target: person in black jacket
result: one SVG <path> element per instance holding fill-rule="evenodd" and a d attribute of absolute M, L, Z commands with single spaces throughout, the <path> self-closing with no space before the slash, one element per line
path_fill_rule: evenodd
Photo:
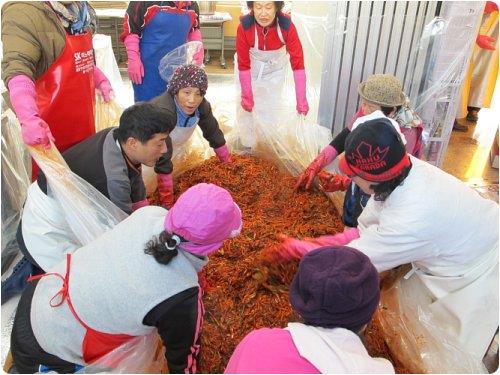
<path fill-rule="evenodd" d="M 228 191 L 215 185 L 202 183 L 187 189 L 170 210 L 155 206 L 141 208 L 107 232 L 63 259 L 46 274 L 37 277 L 37 284 L 31 284 L 24 292 L 17 311 L 11 336 L 11 349 L 15 368 L 21 373 L 32 373 L 40 370 L 40 365 L 59 372 L 74 372 L 82 366 L 92 365 L 91 370 L 98 368 L 105 372 L 113 368 L 120 372 L 127 372 L 127 368 L 120 368 L 120 364 L 106 359 L 106 355 L 135 337 L 152 334 L 157 328 L 166 349 L 165 355 L 170 373 L 196 373 L 203 314 L 202 292 L 198 282 L 198 274 L 208 261 L 208 256 L 219 249 L 225 240 L 239 234 L 242 225 L 241 212 Z M 51 299 L 56 294 L 61 298 Z"/>
<path fill-rule="evenodd" d="M 124 111 L 120 119 L 119 127 L 105 129 L 99 132 L 65 151 L 62 155 L 72 171 L 90 184 L 127 214 L 142 206 L 149 204 L 141 172 L 141 163 L 152 167 L 166 150 L 165 140 L 175 124 L 175 119 L 169 112 L 151 103 L 137 103 Z M 24 256 L 12 275 L 2 284 L 2 304 L 25 287 L 27 277 L 42 270 L 46 270 L 59 261 L 67 252 L 72 252 L 80 245 L 68 225 L 62 208 L 57 201 L 47 194 L 47 179 L 41 171 L 38 178 L 29 188 L 17 234 L 17 238 L 20 249 Z"/>
<path fill-rule="evenodd" d="M 173 169 L 172 158 L 174 151 L 190 138 L 197 125 L 201 128 L 204 137 L 215 152 L 220 161 L 226 163 L 231 163 L 230 152 L 223 134 L 212 112 L 210 104 L 204 97 L 208 86 L 208 79 L 204 70 L 196 65 L 187 64 L 181 66 L 176 69 L 169 83 L 167 91 L 163 94 L 151 100 L 151 102 L 169 111 L 176 119 L 176 126 L 167 139 L 167 151 L 154 167 L 157 175 L 159 197 L 162 205 L 166 207 L 171 207 L 174 201 Z"/>

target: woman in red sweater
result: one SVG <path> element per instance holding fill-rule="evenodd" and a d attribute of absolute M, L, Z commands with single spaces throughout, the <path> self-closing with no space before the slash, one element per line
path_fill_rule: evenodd
<path fill-rule="evenodd" d="M 252 128 L 252 117 L 249 113 L 254 110 L 254 91 L 257 99 L 256 111 L 260 110 L 260 103 L 266 104 L 266 114 L 259 114 L 259 118 L 272 125 L 274 121 L 268 116 L 270 111 L 268 105 L 279 98 L 284 83 L 286 67 L 289 59 L 293 71 L 296 95 L 296 108 L 298 113 L 306 115 L 309 109 L 306 94 L 306 79 L 302 46 L 295 27 L 290 17 L 281 11 L 284 5 L 284 1 L 248 1 L 247 5 L 251 11 L 248 15 L 242 16 L 237 32 L 236 45 L 238 74 L 241 87 L 241 106 L 244 111 L 238 111 L 238 122 L 246 128 Z M 250 146 L 252 142 L 246 137 L 242 135 L 242 140 L 245 145 Z"/>

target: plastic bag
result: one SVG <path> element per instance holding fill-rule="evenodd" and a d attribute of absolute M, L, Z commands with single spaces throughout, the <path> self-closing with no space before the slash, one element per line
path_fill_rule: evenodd
<path fill-rule="evenodd" d="M 168 373 L 166 361 L 164 356 L 165 350 L 156 329 L 152 333 L 134 338 L 110 352 L 95 362 L 81 369 L 76 373 L 99 373 L 103 372 L 110 373 L 147 373 L 151 374 L 158 373 Z"/>
<path fill-rule="evenodd" d="M 82 246 L 87 244 L 113 227 L 128 216 L 91 185 L 80 177 L 71 171 L 55 146 L 47 150 L 43 146 L 29 147 L 30 153 L 46 176 L 49 188 L 49 194 L 55 198 L 62 208 L 69 226 Z"/>
<path fill-rule="evenodd" d="M 95 131 L 98 132 L 102 130 L 110 127 L 119 126 L 120 117 L 123 112 L 123 110 L 113 98 L 106 104 L 101 96 L 102 95 L 96 95 L 95 110 Z"/>
<path fill-rule="evenodd" d="M 22 214 L 22 209 L 30 182 L 31 166 L 29 155 L 25 147 L 21 136 L 20 125 L 12 111 L 6 107 L 2 99 L 2 111 L 1 122 L 2 130 L 1 139 L 2 143 L 1 152 L 2 163 L 1 174 L 1 190 L 2 194 L 1 205 L 2 234 L 1 239 L 1 270 L 2 274 L 7 270 L 18 253 L 19 249 L 16 238 L 16 233 Z"/>
<path fill-rule="evenodd" d="M 165 82 L 169 82 L 176 68 L 182 65 L 187 64 L 193 64 L 197 65 L 193 57 L 203 48 L 203 44 L 198 41 L 192 41 L 184 44 L 176 48 L 168 53 L 161 59 L 158 67 L 160 75 Z"/>
<path fill-rule="evenodd" d="M 385 339 L 392 356 L 400 362 L 412 373 L 487 373 L 486 369 L 480 360 L 461 349 L 447 333 L 441 329 L 442 325 L 427 307 L 432 301 L 425 288 L 419 281 L 417 277 L 411 277 L 407 279 L 400 277 L 394 284 L 381 291 L 381 298 L 378 311 L 378 315 Z"/>

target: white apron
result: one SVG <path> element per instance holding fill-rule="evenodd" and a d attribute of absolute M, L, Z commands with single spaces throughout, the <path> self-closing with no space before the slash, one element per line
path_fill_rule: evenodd
<path fill-rule="evenodd" d="M 480 360 L 486 352 L 490 343 L 494 336 L 498 326 L 498 249 L 493 249 L 490 253 L 486 254 L 473 268 L 467 267 L 466 272 L 462 273 L 459 269 L 451 270 L 447 268 L 453 274 L 461 274 L 461 276 L 438 276 L 434 273 L 426 272 L 425 267 L 420 267 L 416 261 L 413 265 L 413 270 L 405 277 L 409 279 L 404 282 L 413 283 L 422 283 L 430 294 L 431 302 L 428 306 L 429 311 L 433 314 L 433 322 L 445 331 L 452 337 L 457 339 L 457 343 L 468 352 L 475 356 Z M 409 275 L 414 272 L 414 276 Z"/>
<path fill-rule="evenodd" d="M 22 231 L 23 237 L 27 250 L 33 258 L 44 271 L 48 270 L 58 263 L 63 260 L 66 253 L 72 253 L 77 249 L 82 246 L 73 233 L 65 218 L 63 210 L 59 203 L 48 195 L 43 194 L 36 181 L 29 186 L 26 203 L 23 210 L 22 221 Z"/>
<path fill-rule="evenodd" d="M 195 130 L 198 125 L 198 121 L 195 124 L 189 127 L 184 127 L 176 126 L 173 131 L 169 134 L 172 141 L 173 152 L 172 153 L 172 159 L 181 154 L 187 145 L 185 145 L 191 137 Z"/>
<path fill-rule="evenodd" d="M 250 49 L 251 72 L 252 78 L 252 88 L 254 100 L 254 107 L 252 112 L 248 112 L 243 109 L 240 104 L 241 100 L 237 102 L 237 123 L 238 133 L 243 146 L 248 147 L 254 147 L 258 138 L 256 134 L 259 126 L 271 126 L 276 125 L 280 112 L 273 110 L 281 105 L 282 96 L 286 73 L 286 69 L 289 59 L 281 30 L 278 23 L 277 28 L 278 35 L 283 45 L 279 50 L 266 51 L 258 49 L 258 38 L 256 26 L 254 30 L 255 38 L 254 47 Z M 238 68 L 235 71 L 237 85 L 241 92 L 241 88 L 239 85 L 239 73 Z M 235 54 L 235 62 L 237 62 L 237 57 Z"/>

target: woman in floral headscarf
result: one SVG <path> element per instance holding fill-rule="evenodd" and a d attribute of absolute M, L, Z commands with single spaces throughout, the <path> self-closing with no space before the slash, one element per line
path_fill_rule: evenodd
<path fill-rule="evenodd" d="M 158 162 L 154 168 L 157 175 L 160 202 L 163 206 L 171 207 L 174 201 L 173 172 L 172 158 L 173 150 L 177 149 L 191 137 L 197 125 L 201 128 L 203 135 L 215 152 L 221 162 L 231 162 L 230 152 L 223 134 L 216 119 L 213 115 L 210 103 L 204 98 L 208 85 L 208 79 L 204 70 L 196 65 L 182 65 L 176 69 L 169 83 L 167 91 L 162 95 L 150 100 L 155 104 L 172 112 L 176 119 L 176 127 L 170 134 L 166 141 L 168 150 Z"/>

